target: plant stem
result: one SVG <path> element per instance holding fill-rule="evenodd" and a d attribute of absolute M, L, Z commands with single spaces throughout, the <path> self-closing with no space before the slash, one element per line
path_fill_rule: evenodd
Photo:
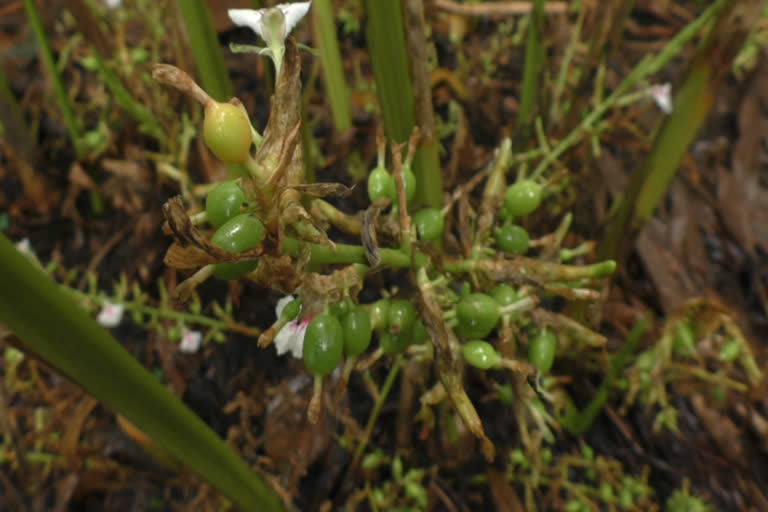
<path fill-rule="evenodd" d="M 97 296 L 63 285 L 62 286 L 63 291 L 82 301 L 91 301 L 101 305 L 107 302 L 124 306 L 126 310 L 176 321 L 188 325 L 197 325 L 239 333 L 256 338 L 261 332 L 261 329 L 230 321 L 221 320 L 193 313 L 173 310 L 161 307 L 155 307 L 132 300 Z"/>
<path fill-rule="evenodd" d="M 414 108 L 415 122 L 420 131 L 419 145 L 414 158 L 417 162 L 413 166 L 417 181 L 416 201 L 434 208 L 441 208 L 443 203 L 442 190 L 442 174 L 438 152 L 438 141 L 435 129 L 434 113 L 432 97 L 432 78 L 426 36 L 426 25 L 423 0 L 403 0 L 406 43 L 414 94 Z"/>
<path fill-rule="evenodd" d="M 0 125 L 2 129 L 2 135 L 7 143 L 12 146 L 14 151 L 28 163 L 33 166 L 40 159 L 42 152 L 35 142 L 36 138 L 25 121 L 23 113 L 12 91 L 4 73 L 0 70 Z"/>
<path fill-rule="evenodd" d="M 390 140 L 400 143 L 408 140 L 416 123 L 416 109 L 414 88 L 409 73 L 409 52 L 406 42 L 406 35 L 400 0 L 383 1 L 379 0 L 366 0 L 365 5 L 368 18 L 366 36 L 371 56 L 378 97 L 386 134 Z M 419 147 L 414 157 L 412 167 L 417 179 L 416 199 L 439 208 L 442 202 L 442 179 L 437 156 L 437 147 L 429 147 L 432 141 L 428 141 L 424 146 Z"/>
<path fill-rule="evenodd" d="M 336 130 L 339 133 L 344 133 L 352 127 L 352 120 L 349 105 L 349 99 L 350 95 L 344 75 L 341 57 L 332 8 L 332 0 L 314 0 L 312 7 L 312 15 L 315 39 L 320 55 L 324 80 Z"/>
<path fill-rule="evenodd" d="M 63 116 L 65 124 L 78 159 L 82 157 L 84 153 L 81 130 L 73 108 L 56 66 L 51 49 L 34 0 L 23 0 L 25 8 L 39 48 L 44 68 L 54 88 L 55 95 Z"/>
<path fill-rule="evenodd" d="M 643 58 L 607 99 L 594 108 L 580 123 L 545 156 L 531 174 L 530 179 L 538 177 L 558 158 L 568 149 L 579 141 L 602 116 L 635 84 L 660 70 L 665 64 L 679 53 L 683 45 L 696 36 L 703 27 L 715 18 L 723 7 L 732 0 L 716 0 L 699 17 L 684 28 L 656 55 Z"/>
<path fill-rule="evenodd" d="M 598 255 L 621 258 L 626 242 L 631 239 L 640 227 L 651 215 L 666 191 L 669 182 L 674 176 L 693 139 L 709 111 L 714 100 L 710 79 L 712 73 L 711 62 L 700 58 L 693 63 L 688 76 L 675 99 L 675 110 L 666 120 L 656 136 L 653 147 L 644 164 L 635 174 L 629 189 L 599 246 Z"/>
<path fill-rule="evenodd" d="M 95 58 L 96 64 L 102 77 L 104 83 L 112 94 L 116 102 L 136 120 L 141 123 L 144 131 L 160 142 L 165 142 L 167 138 L 164 130 L 151 111 L 145 105 L 134 99 L 131 94 L 114 71 L 110 68 L 96 47 L 92 45 L 91 49 Z"/>
<path fill-rule="evenodd" d="M 725 8 L 725 15 L 718 18 L 721 23 L 715 26 L 693 61 L 674 101 L 674 111 L 667 117 L 654 139 L 653 146 L 643 165 L 634 173 L 632 181 L 598 248 L 598 256 L 622 259 L 631 241 L 651 216 L 666 192 L 669 183 L 675 175 L 692 142 L 713 105 L 717 88 L 724 75 L 716 69 L 723 62 L 730 62 L 735 54 L 724 55 L 724 53 L 741 47 L 749 28 L 738 31 L 730 29 L 724 20 L 730 16 Z M 734 6 L 732 0 L 724 0 L 709 8 L 699 19 L 704 18 L 706 13 L 713 12 L 712 16 L 723 13 L 723 9 L 711 11 L 718 6 Z M 720 36 L 718 28 L 722 23 L 725 41 L 717 41 Z M 661 53 L 668 53 L 666 48 Z"/>
<path fill-rule="evenodd" d="M 561 419 L 561 423 L 568 431 L 577 436 L 587 431 L 599 413 L 609 396 L 612 386 L 626 365 L 627 361 L 636 349 L 648 325 L 648 317 L 643 317 L 633 327 L 626 340 L 618 352 L 613 356 L 610 367 L 600 387 L 583 411 L 579 414 Z"/>
<path fill-rule="evenodd" d="M 177 4 L 183 18 L 194 60 L 203 85 L 207 93 L 217 101 L 225 101 L 233 95 L 233 88 L 227 73 L 223 57 L 207 3 L 203 0 L 178 0 Z"/>
<path fill-rule="evenodd" d="M 37 143 L 37 138 L 27 125 L 22 111 L 7 81 L 4 73 L 0 69 L 0 134 L 8 151 L 13 152 L 17 162 L 18 174 L 26 195 L 41 211 L 46 210 L 59 200 L 51 194 L 49 181 L 38 169 L 45 168 L 43 164 L 43 151 Z"/>
<path fill-rule="evenodd" d="M 545 64 L 545 55 L 544 48 L 541 42 L 541 31 L 544 20 L 544 0 L 535 0 L 528 27 L 524 68 L 523 73 L 521 97 L 517 120 L 517 126 L 518 134 L 522 129 L 525 136 L 528 131 L 536 107 L 537 93 L 540 87 L 539 79 L 541 71 Z M 526 136 L 520 139 L 525 140 Z"/>
<path fill-rule="evenodd" d="M 178 0 L 177 4 L 183 19 L 196 67 L 204 88 L 210 97 L 218 101 L 224 101 L 233 96 L 233 88 L 226 69 L 224 59 L 213 24 L 209 8 L 205 0 Z M 243 165 L 229 164 L 226 167 L 231 178 L 247 176 L 248 172 Z"/>
<path fill-rule="evenodd" d="M 541 261 L 531 258 L 520 257 L 513 259 L 477 259 L 459 260 L 447 258 L 441 263 L 447 272 L 456 273 L 481 273 L 496 281 L 506 281 L 518 279 L 537 279 L 544 282 L 575 281 L 583 279 L 597 279 L 607 277 L 615 271 L 616 262 L 609 260 L 589 265 L 567 265 Z M 304 246 L 310 249 L 310 263 L 315 264 L 368 264 L 363 246 L 344 244 L 335 244 L 336 251 L 330 246 L 303 242 L 287 236 L 283 241 L 283 253 L 296 257 L 300 255 Z M 427 264 L 427 256 L 416 250 L 413 257 L 398 249 L 380 248 L 381 265 L 385 267 L 400 268 L 418 268 Z"/>
<path fill-rule="evenodd" d="M 379 101 L 387 137 L 396 142 L 404 142 L 408 139 L 415 124 L 413 90 L 409 75 L 408 59 L 400 0 L 385 1 L 375 0 L 364 0 L 368 19 L 366 36 L 371 56 Z"/>
<path fill-rule="evenodd" d="M 105 59 L 114 55 L 115 47 L 102 31 L 99 22 L 93 14 L 85 0 L 66 0 L 65 5 L 75 20 L 76 27 L 90 47 L 102 80 L 114 97 L 115 101 L 135 119 L 141 123 L 143 131 L 161 142 L 166 140 L 165 131 L 149 108 L 134 98 L 130 91 L 126 88 L 118 75 L 108 64 Z"/>
<path fill-rule="evenodd" d="M 355 245 L 343 244 L 336 244 L 336 252 L 330 245 L 306 244 L 310 247 L 311 253 L 310 261 L 314 264 L 368 264 L 363 247 Z M 412 262 L 410 257 L 398 249 L 380 248 L 381 265 L 396 268 L 406 268 L 411 266 Z M 292 256 L 298 256 L 305 244 L 293 238 L 286 237 L 283 241 L 283 252 Z"/>
<path fill-rule="evenodd" d="M 356 449 L 352 461 L 347 469 L 348 474 L 355 469 L 366 448 L 375 425 L 381 410 L 390 392 L 402 365 L 403 355 L 399 353 L 395 358 L 391 368 L 381 389 L 377 399 L 367 421 L 363 437 Z"/>

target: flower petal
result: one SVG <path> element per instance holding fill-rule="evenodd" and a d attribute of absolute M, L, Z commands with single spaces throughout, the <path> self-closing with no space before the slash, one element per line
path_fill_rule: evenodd
<path fill-rule="evenodd" d="M 121 304 L 113 304 L 106 301 L 103 305 L 101 310 L 98 315 L 96 320 L 102 327 L 111 328 L 118 326 L 122 319 L 124 311 L 124 306 Z"/>
<path fill-rule="evenodd" d="M 194 353 L 198 351 L 201 345 L 202 338 L 202 334 L 201 332 L 184 328 L 182 332 L 182 336 L 179 347 L 180 351 L 184 353 Z"/>
<path fill-rule="evenodd" d="M 34 257 L 35 255 L 34 251 L 31 246 L 30 240 L 28 238 L 24 238 L 16 243 L 15 246 L 17 250 L 26 256 L 30 256 Z"/>
<path fill-rule="evenodd" d="M 296 298 L 291 295 L 288 295 L 278 300 L 275 309 L 275 314 L 277 319 L 280 319 L 283 311 L 286 306 Z"/>
<path fill-rule="evenodd" d="M 228 14 L 233 23 L 239 26 L 246 26 L 250 28 L 263 39 L 264 37 L 262 26 L 263 9 L 256 10 L 252 9 L 229 9 Z"/>
<path fill-rule="evenodd" d="M 290 351 L 294 357 L 298 359 L 302 358 L 303 352 L 303 343 L 306 330 L 306 325 L 295 321 L 291 321 L 282 328 L 275 337 L 274 342 L 278 356 L 280 356 Z"/>
<path fill-rule="evenodd" d="M 308 13 L 311 5 L 311 0 L 304 2 L 299 2 L 277 5 L 277 8 L 283 12 L 285 19 L 285 36 L 287 36 L 304 16 Z"/>
<path fill-rule="evenodd" d="M 673 111 L 673 107 L 671 95 L 671 83 L 663 83 L 665 84 L 655 85 L 650 88 L 650 94 L 656 103 L 659 109 L 664 113 L 669 114 Z"/>

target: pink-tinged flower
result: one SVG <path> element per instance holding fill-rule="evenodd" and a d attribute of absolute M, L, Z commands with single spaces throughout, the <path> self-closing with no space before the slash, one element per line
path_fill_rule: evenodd
<path fill-rule="evenodd" d="M 275 314 L 279 322 L 284 322 L 289 318 L 296 316 L 282 326 L 275 337 L 274 342 L 278 356 L 290 351 L 295 358 L 302 359 L 303 351 L 303 344 L 305 332 L 311 318 L 299 320 L 300 306 L 297 310 L 292 310 L 291 316 L 282 319 L 285 308 L 296 300 L 291 294 L 278 300 L 275 309 Z"/>
<path fill-rule="evenodd" d="M 102 327 L 111 328 L 118 326 L 122 319 L 124 312 L 124 306 L 121 304 L 114 304 L 109 302 L 105 302 L 96 319 L 97 321 Z"/>
<path fill-rule="evenodd" d="M 190 330 L 185 327 L 182 330 L 182 336 L 179 344 L 179 348 L 182 353 L 194 353 L 198 351 L 201 345 L 202 339 L 202 333 L 198 331 Z"/>
<path fill-rule="evenodd" d="M 301 359 L 303 355 L 303 347 L 304 337 L 311 318 L 307 318 L 302 320 L 293 320 L 284 325 L 275 337 L 274 342 L 278 356 L 282 355 L 290 351 L 295 358 Z"/>
<path fill-rule="evenodd" d="M 649 88 L 649 94 L 655 102 L 660 110 L 666 114 L 670 114 L 673 110 L 673 105 L 671 95 L 671 84 L 669 83 L 655 85 Z"/>

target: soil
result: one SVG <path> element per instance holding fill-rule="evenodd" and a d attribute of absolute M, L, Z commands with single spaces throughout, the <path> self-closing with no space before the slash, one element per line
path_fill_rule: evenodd
<path fill-rule="evenodd" d="M 0 145 L 0 230 L 14 242 L 27 238 L 38 259 L 79 273 L 70 286 L 87 290 L 86 271 L 97 274 L 99 288 L 108 291 L 121 275 L 140 286 L 156 302 L 158 278 L 171 289 L 185 277 L 164 265 L 163 257 L 171 240 L 161 232 L 163 202 L 179 192 L 177 183 L 159 175 L 147 152 L 160 148 L 103 95 L 98 75 L 70 61 L 63 74 L 87 127 L 94 129 L 102 115 L 109 125 L 108 148 L 77 161 L 32 39 L 21 1 L 0 0 L 0 65 L 35 137 L 16 143 L 8 127 Z M 646 224 L 612 282 L 599 327 L 615 350 L 640 314 L 656 315 L 642 347 L 652 347 L 668 319 L 684 314 L 696 298 L 730 318 L 744 334 L 761 369 L 765 369 L 768 324 L 768 62 L 764 53 L 744 77 L 727 74 L 718 88 L 713 107 L 654 217 Z M 208 424 L 274 483 L 301 510 L 339 510 L 367 481 L 374 487 L 391 478 L 388 470 L 348 472 L 353 452 L 339 441 L 363 430 L 374 402 L 362 378 L 355 374 L 335 411 L 310 426 L 305 413 L 312 385 L 299 360 L 257 347 L 255 337 L 228 331 L 224 343 L 208 343 L 196 354 L 185 354 L 163 333 L 138 325 L 128 315 L 111 334 Z M 30 355 L 17 368 L 0 362 L 4 379 L 0 417 L 5 434 L 3 453 L 43 453 L 42 462 L 0 463 L 0 510 L 78 511 L 222 510 L 222 497 L 192 473 L 174 471 L 153 459 L 115 414 Z M 580 453 L 584 442 L 599 456 L 619 462 L 624 474 L 647 475 L 654 502 L 662 505 L 687 480 L 692 494 L 705 498 L 715 510 L 768 510 L 768 401 L 763 382 L 718 403 L 707 383 L 691 380 L 666 386 L 671 405 L 677 410 L 678 432 L 653 428 L 657 410 L 636 402 L 628 406 L 615 393 L 587 433 L 580 437 L 557 431 L 554 457 Z M 399 452 L 410 468 L 428 468 L 429 511 L 524 510 L 524 484 L 504 478 L 510 449 L 520 445 L 516 416 L 490 399 L 489 377 L 471 371 L 466 385 L 499 455 L 493 465 L 485 462 L 478 443 L 463 431 L 453 443 L 440 428 L 423 438 L 420 423 L 402 425 L 416 414 L 418 397 L 409 403 L 402 382 L 397 382 L 377 421 L 369 444 L 392 456 Z M 436 113 L 446 118 L 451 100 L 459 101 L 466 124 L 443 140 L 447 184 L 462 184 L 486 166 L 503 137 L 514 133 L 525 46 L 510 47 L 490 54 L 492 69 L 484 74 L 481 57 L 495 44 L 506 44 L 496 34 L 504 20 L 496 17 L 469 23 L 459 54 L 448 36 L 447 21 L 431 10 L 436 59 L 449 78 L 467 58 L 473 71 L 462 92 L 448 79 L 432 84 Z M 649 103 L 610 117 L 613 128 L 603 134 L 601 156 L 591 155 L 588 142 L 575 148 L 566 161 L 576 188 L 556 206 L 527 220 L 528 231 L 544 234 L 555 228 L 563 210 L 575 214 L 568 245 L 602 237 L 612 197 L 622 190 L 650 147 L 645 133 L 657 128 L 662 115 Z M 325 160 L 316 162 L 318 180 L 353 184 L 343 164 L 354 148 L 368 165 L 374 163 L 377 121 L 366 105 L 376 97 L 359 87 L 353 94 L 354 133 L 335 136 L 314 57 L 303 54 L 304 80 L 315 85 L 306 105 L 313 135 Z M 627 23 L 627 34 L 609 54 L 605 83 L 613 87 L 647 51 L 655 51 L 701 11 L 700 2 L 638 2 Z M 281 295 L 248 282 L 232 284 L 211 281 L 199 288 L 204 313 L 211 313 L 211 303 L 232 301 L 236 323 L 264 330 L 274 321 L 274 305 Z M 263 86 L 267 59 L 227 55 L 226 60 L 237 94 L 260 127 L 266 123 L 269 90 Z M 584 405 L 602 382 L 602 369 L 561 361 L 552 374 L 566 377 L 577 404 Z M 79 59 L 87 50 L 72 38 L 75 28 L 54 9 L 43 13 L 54 50 L 59 56 L 71 46 Z M 362 29 L 341 39 L 348 76 L 371 73 Z M 200 184 L 226 175 L 196 139 L 189 154 L 190 177 Z M 248 30 L 231 28 L 220 2 L 210 0 L 221 42 L 254 42 Z M 383 287 L 409 285 L 403 273 L 381 272 L 362 290 L 361 303 L 375 300 Z M 691 44 L 655 79 L 679 84 L 696 49 Z M 549 20 L 550 57 L 559 59 L 570 34 L 562 18 Z M 541 487 L 532 499 L 543 511 L 564 509 L 562 490 Z M 199 122 L 199 108 L 174 96 L 163 123 L 187 108 Z M 365 206 L 364 185 L 337 205 L 348 212 Z M 403 372 L 422 384 L 435 376 L 429 367 L 406 367 Z M 372 381 L 381 384 L 391 367 L 385 361 L 371 368 Z M 585 41 L 599 27 L 592 8 L 584 26 Z M 122 36 L 129 41 L 146 36 L 132 21 Z M 548 133 L 554 141 L 567 134 L 567 120 Z M 303 43 L 312 41 L 308 23 L 295 34 Z M 6 334 L 3 348 L 24 343 Z M 103 207 L 94 209 L 93 194 L 103 197 Z M 162 58 L 175 59 L 167 43 Z M 573 474 L 571 481 L 586 481 L 584 475 Z M 587 79 L 583 96 L 593 94 Z"/>

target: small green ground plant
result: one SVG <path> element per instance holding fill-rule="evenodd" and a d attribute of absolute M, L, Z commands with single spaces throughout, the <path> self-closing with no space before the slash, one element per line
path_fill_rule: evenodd
<path fill-rule="evenodd" d="M 649 319 L 638 317 L 633 329 L 609 339 L 584 312 L 601 304 L 632 236 L 654 209 L 705 114 L 697 101 L 712 87 L 704 59 L 718 48 L 715 28 L 726 21 L 735 2 L 716 0 L 657 52 L 646 56 L 608 94 L 601 81 L 589 103 L 567 96 L 566 84 L 579 80 L 571 63 L 577 39 L 571 40 L 555 77 L 548 116 L 536 109 L 539 83 L 548 64 L 543 44 L 546 2 L 537 1 L 513 37 L 501 38 L 485 59 L 489 65 L 515 38 L 527 41 L 518 122 L 525 144 L 502 136 L 492 158 L 470 178 L 445 188 L 439 161 L 440 129 L 459 137 L 451 119 L 435 119 L 431 99 L 425 15 L 421 2 L 366 2 L 368 40 L 383 126 L 376 141 L 376 158 L 361 187 L 307 178 L 311 167 L 302 66 L 315 55 L 289 35 L 303 17 L 316 8 L 315 28 L 334 126 L 339 133 L 350 129 L 349 98 L 329 3 L 317 0 L 257 9 L 230 9 L 232 23 L 252 29 L 267 45 L 230 44 L 232 52 L 268 56 L 272 65 L 264 89 L 273 90 L 266 124 L 259 128 L 241 100 L 232 98 L 204 4 L 181 2 L 203 86 L 177 65 L 154 63 L 151 78 L 198 103 L 167 138 L 160 126 L 165 113 L 150 114 L 110 75 L 109 81 L 147 134 L 179 156 L 173 161 L 157 157 L 158 173 L 175 181 L 180 193 L 162 204 L 163 231 L 171 240 L 163 262 L 185 278 L 169 290 L 164 280 L 158 283 L 158 301 L 123 277 L 109 294 L 99 290 L 96 275 L 85 273 L 86 291 L 71 286 L 78 276 L 57 265 L 25 261 L 3 240 L 3 256 L 19 270 L 18 286 L 30 287 L 54 303 L 63 328 L 92 336 L 94 358 L 103 344 L 131 382 L 145 382 L 147 393 L 164 397 L 147 410 L 135 406 L 136 395 L 99 394 L 110 368 L 96 377 L 49 341 L 54 327 L 32 326 L 33 305 L 4 295 L 2 322 L 58 369 L 113 406 L 150 437 L 154 456 L 191 467 L 245 509 L 279 510 L 292 504 L 280 485 L 268 485 L 156 383 L 85 317 L 64 303 L 72 299 L 88 311 L 116 306 L 131 313 L 135 324 L 184 345 L 193 327 L 206 330 L 201 343 L 225 342 L 230 332 L 255 337 L 259 347 L 300 359 L 313 384 L 305 415 L 312 426 L 330 421 L 347 426 L 337 442 L 351 454 L 344 475 L 363 474 L 364 484 L 345 497 L 349 508 L 365 503 L 373 510 L 427 510 L 435 498 L 430 489 L 443 469 L 375 445 L 374 430 L 400 376 L 400 394 L 405 396 L 407 371 L 420 374 L 410 409 L 398 422 L 415 422 L 421 439 L 448 446 L 464 440 L 469 449 L 505 466 L 504 482 L 522 490 L 526 510 L 545 502 L 566 511 L 660 509 L 646 469 L 642 475 L 627 474 L 619 461 L 597 454 L 583 441 L 579 452 L 557 448 L 563 435 L 583 436 L 611 396 L 622 396 L 625 410 L 638 402 L 655 414 L 653 430 L 677 431 L 677 413 L 667 389 L 705 382 L 715 395 L 745 394 L 764 377 L 746 338 L 723 308 L 705 300 L 693 300 L 662 325 L 659 337 L 648 347 Z M 648 80 L 702 32 L 704 41 L 674 112 L 660 130 L 649 159 L 621 201 L 601 244 L 572 234 L 573 214 L 567 209 L 575 183 L 563 155 L 585 141 L 596 156 L 611 113 L 660 93 Z M 273 324 L 256 329 L 236 320 L 237 306 L 200 299 L 207 280 L 252 283 L 281 295 Z M 214 157 L 231 172 L 226 178 L 198 184 L 186 170 L 189 145 L 197 130 Z M 342 404 L 348 387 L 361 382 L 374 402 L 363 427 L 347 420 Z M 568 372 L 575 364 L 603 377 L 597 392 L 582 406 L 571 394 Z M 152 407 L 173 407 L 179 424 L 189 422 L 203 449 L 192 450 L 192 436 L 174 444 L 169 425 L 152 420 Z M 488 401 L 514 419 L 515 442 L 499 442 L 480 412 Z M 687 482 L 667 500 L 665 511 L 708 510 L 705 500 L 690 494 Z M 59 84 L 56 90 L 78 157 L 87 146 Z M 24 356 L 7 348 L 8 367 L 15 372 Z M 567 121 L 575 121 L 561 138 L 547 133 Z M 362 157 L 356 152 L 346 170 L 353 177 Z M 7 389 L 18 391 L 27 384 L 13 375 Z M 471 390 L 478 381 L 488 394 L 480 401 Z M 204 458 L 213 449 L 225 471 Z M 488 484 L 486 475 L 470 478 L 474 487 Z M 604 80 L 605 60 L 598 62 L 598 80 Z M 2 461 L 21 459 L 5 448 Z M 100 56 L 93 69 L 110 70 Z M 54 286 L 44 275 L 55 276 L 64 286 Z M 380 387 L 373 376 L 384 374 Z"/>

